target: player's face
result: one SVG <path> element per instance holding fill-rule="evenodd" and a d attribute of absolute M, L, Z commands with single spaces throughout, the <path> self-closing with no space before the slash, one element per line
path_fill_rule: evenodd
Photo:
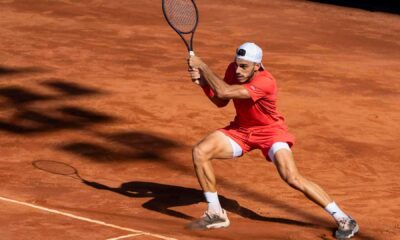
<path fill-rule="evenodd" d="M 251 79 L 254 75 L 255 72 L 259 70 L 260 66 L 260 65 L 246 60 L 240 59 L 236 59 L 236 76 L 237 80 L 241 83 L 244 83 Z"/>

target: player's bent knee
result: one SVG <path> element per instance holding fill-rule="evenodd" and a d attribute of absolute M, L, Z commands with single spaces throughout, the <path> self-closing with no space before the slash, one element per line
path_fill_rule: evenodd
<path fill-rule="evenodd" d="M 193 161 L 195 165 L 200 165 L 210 160 L 209 155 L 205 149 L 200 146 L 202 145 L 197 145 L 193 147 L 192 151 L 193 157 Z"/>

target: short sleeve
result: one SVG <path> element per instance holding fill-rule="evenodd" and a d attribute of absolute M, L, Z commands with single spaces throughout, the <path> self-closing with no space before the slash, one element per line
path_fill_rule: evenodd
<path fill-rule="evenodd" d="M 255 102 L 258 100 L 274 94 L 276 91 L 276 83 L 274 79 L 272 78 L 267 77 L 263 76 L 264 77 L 259 77 L 255 79 L 249 83 L 243 84 L 243 85 L 248 91 L 253 101 Z"/>
<path fill-rule="evenodd" d="M 231 85 L 235 83 L 236 77 L 236 67 L 234 62 L 233 62 L 229 64 L 225 73 L 224 80 L 225 82 Z"/>

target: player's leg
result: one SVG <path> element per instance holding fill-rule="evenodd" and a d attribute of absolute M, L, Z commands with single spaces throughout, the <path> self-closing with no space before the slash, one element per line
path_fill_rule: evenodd
<path fill-rule="evenodd" d="M 229 141 L 223 133 L 219 131 L 215 131 L 203 139 L 193 147 L 192 156 L 193 162 L 198 180 L 202 188 L 206 192 L 216 192 L 216 181 L 214 171 L 210 160 L 217 158 L 221 159 L 226 158 L 232 158 L 233 154 L 233 151 Z"/>
<path fill-rule="evenodd" d="M 302 176 L 299 172 L 296 165 L 290 148 L 282 147 L 281 149 L 277 150 L 272 159 L 282 179 L 292 187 L 302 192 L 308 198 L 314 202 L 322 207 L 327 206 L 332 200 L 329 196 L 321 187 L 309 180 Z"/>
<path fill-rule="evenodd" d="M 308 198 L 326 210 L 335 219 L 339 226 L 338 230 L 336 232 L 336 236 L 339 238 L 350 238 L 357 232 L 359 228 L 356 222 L 342 211 L 324 190 L 317 184 L 307 179 L 299 173 L 289 146 L 285 143 L 275 143 L 269 151 L 269 156 L 276 166 L 279 173 L 282 179 L 295 189 L 300 191 Z"/>
<path fill-rule="evenodd" d="M 222 208 L 219 202 L 216 186 L 216 180 L 213 167 L 211 163 L 212 159 L 224 159 L 236 157 L 242 155 L 242 150 L 239 145 L 220 131 L 215 131 L 206 137 L 193 147 L 193 151 L 192 153 L 194 166 L 199 183 L 204 192 L 205 197 L 208 203 L 208 209 L 201 219 L 190 224 L 189 227 L 193 229 L 216 228 L 225 227 L 229 226 L 229 220 L 226 213 Z"/>
<path fill-rule="evenodd" d="M 219 212 L 221 210 L 219 206 L 218 198 L 217 197 L 216 180 L 212 163 L 212 159 L 226 159 L 236 157 L 242 155 L 242 149 L 237 143 L 220 131 L 215 131 L 203 139 L 193 147 L 192 155 L 193 157 L 193 162 L 197 177 L 201 187 L 205 193 L 205 197 L 209 203 L 209 211 L 215 212 Z M 218 202 L 217 204 L 211 204 L 214 202 Z"/>

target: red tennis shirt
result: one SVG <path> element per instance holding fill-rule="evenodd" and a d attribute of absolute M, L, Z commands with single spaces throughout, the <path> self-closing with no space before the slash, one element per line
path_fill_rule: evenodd
<path fill-rule="evenodd" d="M 238 81 L 236 77 L 236 65 L 233 61 L 228 67 L 225 74 L 224 81 L 229 84 L 240 84 L 247 89 L 251 97 L 250 99 L 233 99 L 234 104 L 236 111 L 236 116 L 233 122 L 233 124 L 239 127 L 251 128 L 254 127 L 261 127 L 263 126 L 268 127 L 274 124 L 283 124 L 284 118 L 277 110 L 276 104 L 277 96 L 277 86 L 276 81 L 270 73 L 264 70 L 260 72 L 249 81 L 243 84 Z"/>

